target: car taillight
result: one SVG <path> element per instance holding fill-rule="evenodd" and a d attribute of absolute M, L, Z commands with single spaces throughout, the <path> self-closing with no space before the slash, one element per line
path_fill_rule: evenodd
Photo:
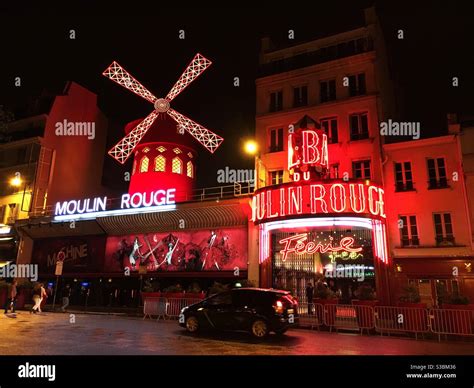
<path fill-rule="evenodd" d="M 276 313 L 281 314 L 282 314 L 284 310 L 284 306 L 282 301 L 281 300 L 277 300 L 273 306 Z"/>

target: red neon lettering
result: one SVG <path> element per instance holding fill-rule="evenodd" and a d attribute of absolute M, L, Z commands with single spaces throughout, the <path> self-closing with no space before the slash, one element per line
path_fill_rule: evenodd
<path fill-rule="evenodd" d="M 353 211 L 357 213 L 361 213 L 364 212 L 366 207 L 365 204 L 364 185 L 362 184 L 357 184 L 358 188 L 358 194 L 356 197 L 355 190 L 355 184 L 351 184 L 350 187 L 350 195 L 351 207 Z M 357 201 L 359 204 L 359 206 L 357 206 Z"/>
<path fill-rule="evenodd" d="M 326 194 L 326 190 L 325 190 L 324 186 L 315 184 L 316 185 L 311 185 L 310 190 L 311 190 L 310 195 L 311 200 L 310 205 L 312 215 L 313 214 L 317 213 L 317 201 L 320 201 L 321 210 L 325 213 L 328 213 L 327 204 L 324 198 Z M 319 196 L 316 195 L 316 189 L 319 189 Z"/>
<path fill-rule="evenodd" d="M 331 206 L 332 210 L 339 213 L 344 211 L 346 206 L 346 202 L 345 187 L 341 184 L 335 184 L 331 186 L 330 192 L 330 196 Z M 339 194 L 337 197 L 336 192 L 336 188 L 339 188 Z M 340 207 L 336 206 L 338 205 L 338 199 L 339 201 Z"/>
<path fill-rule="evenodd" d="M 320 161 L 320 154 L 317 146 L 319 142 L 319 138 L 316 132 L 312 131 L 302 131 L 303 147 L 303 163 L 307 164 L 311 164 L 316 163 Z"/>

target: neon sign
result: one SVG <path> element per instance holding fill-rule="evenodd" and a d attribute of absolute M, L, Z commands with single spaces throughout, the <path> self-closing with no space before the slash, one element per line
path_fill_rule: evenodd
<path fill-rule="evenodd" d="M 171 210 L 175 208 L 175 197 L 176 189 L 172 188 L 167 190 L 158 190 L 150 192 L 129 194 L 123 194 L 120 203 L 120 209 L 107 209 L 108 204 L 107 197 L 103 197 L 89 198 L 81 200 L 74 200 L 59 202 L 55 203 L 55 221 L 61 221 L 79 219 L 89 219 L 98 217 L 139 213 Z"/>
<path fill-rule="evenodd" d="M 384 190 L 378 186 L 359 183 L 348 183 L 344 182 L 334 183 L 324 183 L 302 182 L 296 183 L 291 182 L 280 185 L 276 188 L 263 188 L 257 191 L 252 200 L 252 219 L 255 223 L 266 222 L 274 219 L 293 216 L 338 214 L 343 213 L 355 213 L 368 215 L 372 218 L 374 216 L 382 218 L 386 218 L 384 207 Z"/>
<path fill-rule="evenodd" d="M 308 180 L 310 176 L 310 169 L 312 168 L 319 172 L 328 168 L 328 146 L 327 135 L 321 130 L 309 130 L 305 129 L 294 133 L 290 133 L 288 137 L 288 169 L 293 177 L 294 182 L 300 180 L 302 173 L 305 180 Z"/>
<path fill-rule="evenodd" d="M 307 239 L 307 233 L 292 236 L 282 239 L 278 243 L 286 245 L 280 252 L 283 256 L 281 258 L 284 262 L 290 253 L 295 253 L 299 255 L 304 254 L 312 254 L 317 252 L 321 253 L 332 252 L 338 252 L 357 253 L 362 251 L 362 247 L 354 248 L 353 245 L 355 241 L 352 237 L 345 237 L 340 240 L 340 246 L 332 246 L 333 238 L 329 237 L 330 242 L 326 243 L 306 241 Z"/>

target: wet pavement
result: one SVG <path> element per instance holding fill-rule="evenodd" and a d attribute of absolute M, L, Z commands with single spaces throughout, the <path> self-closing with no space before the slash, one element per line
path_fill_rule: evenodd
<path fill-rule="evenodd" d="M 253 340 L 247 333 L 207 333 L 196 336 L 189 335 L 174 321 L 160 321 L 123 316 L 103 315 L 46 313 L 39 315 L 32 315 L 26 312 L 20 312 L 15 319 L 0 314 L 0 355 L 474 355 L 474 341 L 461 341 L 439 342 L 432 340 L 421 340 L 353 334 L 340 334 L 299 329 L 290 330 L 282 338 L 272 335 L 264 341 Z"/>

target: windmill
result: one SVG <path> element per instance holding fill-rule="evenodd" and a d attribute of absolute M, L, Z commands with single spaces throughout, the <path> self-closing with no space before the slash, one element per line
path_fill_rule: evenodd
<path fill-rule="evenodd" d="M 186 131 L 208 150 L 213 154 L 223 141 L 223 138 L 202 126 L 180 113 L 170 107 L 170 102 L 211 65 L 211 61 L 198 53 L 186 68 L 181 76 L 168 93 L 165 98 L 157 98 L 115 61 L 103 72 L 103 75 L 136 94 L 145 99 L 153 104 L 154 110 L 130 132 L 115 145 L 108 153 L 120 163 L 124 164 L 130 156 L 135 148 L 160 114 L 167 114 L 176 121 L 178 127 Z"/>

